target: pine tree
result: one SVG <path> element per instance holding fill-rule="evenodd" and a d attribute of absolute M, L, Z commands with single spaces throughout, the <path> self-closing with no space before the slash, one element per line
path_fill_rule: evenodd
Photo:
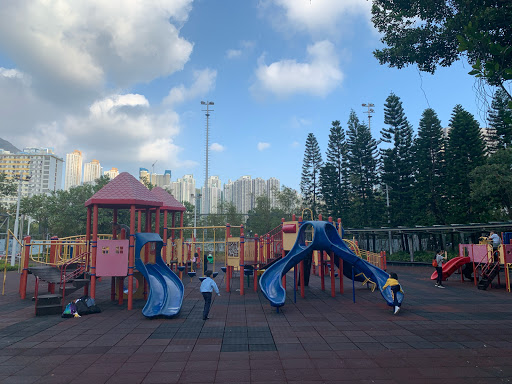
<path fill-rule="evenodd" d="M 512 111 L 507 104 L 512 101 L 504 91 L 500 89 L 495 94 L 492 102 L 488 120 L 490 128 L 492 133 L 491 136 L 493 139 L 493 145 L 489 148 L 492 153 L 499 149 L 504 148 L 509 148 L 512 143 Z"/>
<path fill-rule="evenodd" d="M 326 162 L 321 171 L 321 185 L 322 195 L 326 204 L 327 214 L 335 218 L 341 217 L 348 214 L 349 204 L 349 200 L 348 196 L 349 190 L 349 182 L 347 172 L 346 145 L 345 134 L 338 120 L 332 122 L 332 125 L 330 129 L 329 140 L 326 155 Z"/>
<path fill-rule="evenodd" d="M 413 130 L 406 117 L 399 97 L 392 93 L 387 97 L 384 109 L 385 114 L 384 123 L 388 126 L 382 129 L 381 133 L 383 142 L 393 145 L 389 148 L 381 150 L 382 172 L 382 184 L 389 186 L 390 215 L 392 225 L 404 225 L 411 224 L 412 220 L 413 172 Z"/>
<path fill-rule="evenodd" d="M 307 138 L 303 162 L 300 187 L 303 197 L 304 203 L 310 206 L 313 212 L 315 218 L 318 208 L 318 200 L 320 196 L 320 170 L 322 166 L 322 159 L 319 146 L 316 138 L 313 133 L 309 133 Z"/>
<path fill-rule="evenodd" d="M 375 139 L 373 139 L 369 128 L 364 124 L 360 123 L 358 118 L 353 109 L 349 115 L 347 134 L 347 149 L 348 175 L 351 183 L 352 211 L 351 215 L 343 221 L 343 225 L 354 226 L 369 226 L 377 223 L 375 187 L 378 181 L 377 170 L 377 144 Z"/>
<path fill-rule="evenodd" d="M 479 218 L 473 217 L 470 196 L 470 172 L 475 168 L 484 164 L 485 156 L 484 148 L 485 148 L 478 122 L 474 119 L 473 115 L 463 109 L 461 105 L 455 105 L 450 122 L 450 128 L 448 142 L 446 150 L 447 176 L 447 190 L 448 200 L 447 221 L 450 223 L 466 223 Z"/>
<path fill-rule="evenodd" d="M 414 145 L 416 182 L 414 188 L 414 205 L 417 216 L 415 220 L 418 224 L 429 225 L 445 223 L 445 210 L 443 207 L 443 198 L 445 195 L 445 142 L 440 120 L 434 110 L 429 108 L 424 111 L 420 120 L 418 134 Z"/>

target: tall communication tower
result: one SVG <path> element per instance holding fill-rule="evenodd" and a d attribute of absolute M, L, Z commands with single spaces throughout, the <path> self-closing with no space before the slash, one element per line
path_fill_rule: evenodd
<path fill-rule="evenodd" d="M 210 113 L 214 110 L 209 108 L 212 105 L 214 105 L 214 102 L 208 101 L 201 101 L 201 105 L 206 105 L 206 110 L 201 110 L 205 112 L 206 120 L 206 132 L 205 139 L 206 137 L 205 143 L 206 141 L 205 150 L 205 177 L 204 188 L 205 208 L 204 212 L 208 214 L 210 209 L 209 200 L 208 180 L 209 172 L 209 121 Z"/>
<path fill-rule="evenodd" d="M 375 105 L 372 103 L 363 103 L 362 105 L 363 107 L 367 107 L 367 111 L 363 112 L 364 113 L 368 114 L 368 127 L 371 132 L 371 122 L 372 114 L 375 112 L 373 108 Z"/>

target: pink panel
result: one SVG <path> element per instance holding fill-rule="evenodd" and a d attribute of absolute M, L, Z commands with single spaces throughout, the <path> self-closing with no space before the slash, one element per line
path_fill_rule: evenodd
<path fill-rule="evenodd" d="M 472 245 L 473 251 L 472 260 L 476 263 L 487 263 L 488 259 L 488 248 L 486 244 L 474 244 Z"/>
<path fill-rule="evenodd" d="M 128 266 L 129 240 L 97 240 L 96 276 L 127 276 Z"/>
<path fill-rule="evenodd" d="M 512 263 L 512 244 L 506 244 L 504 245 L 505 253 L 505 262 L 508 263 Z"/>
<path fill-rule="evenodd" d="M 470 257 L 472 261 L 473 260 L 471 244 L 459 244 L 459 256 L 464 257 Z"/>

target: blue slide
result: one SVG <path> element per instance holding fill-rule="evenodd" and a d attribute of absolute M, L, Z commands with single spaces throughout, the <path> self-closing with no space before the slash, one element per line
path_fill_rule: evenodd
<path fill-rule="evenodd" d="M 382 287 L 389 277 L 388 273 L 357 256 L 345 243 L 339 235 L 337 230 L 332 223 L 320 221 L 311 221 L 303 223 L 300 228 L 296 242 L 286 257 L 278 261 L 269 267 L 262 275 L 259 282 L 261 290 L 264 295 L 274 307 L 280 307 L 285 304 L 286 296 L 286 292 L 282 285 L 282 278 L 290 269 L 301 261 L 310 256 L 314 250 L 332 252 L 338 259 L 338 266 L 340 259 L 343 260 L 344 272 L 345 276 L 352 276 L 352 266 L 354 269 L 354 275 L 360 275 L 356 279 L 360 281 L 364 281 L 363 275 L 375 283 L 389 306 L 393 306 L 393 298 L 390 286 L 383 290 Z M 313 227 L 313 239 L 311 243 L 306 246 L 305 237 L 306 229 L 311 226 Z M 401 303 L 403 299 L 403 294 L 399 291 L 397 300 Z"/>
<path fill-rule="evenodd" d="M 161 316 L 166 317 L 174 317 L 180 312 L 184 295 L 184 287 L 182 282 L 176 274 L 166 265 L 161 256 L 161 250 L 163 246 L 163 242 L 160 236 L 154 233 L 135 233 L 135 265 L 138 271 L 140 271 L 148 282 L 149 288 L 149 293 L 147 301 L 142 311 L 143 315 L 149 318 Z M 155 264 L 145 264 L 141 259 L 140 254 L 143 246 L 150 242 L 155 242 Z"/>

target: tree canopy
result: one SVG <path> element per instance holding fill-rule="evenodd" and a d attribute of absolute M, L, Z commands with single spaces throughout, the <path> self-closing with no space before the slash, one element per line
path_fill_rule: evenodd
<path fill-rule="evenodd" d="M 512 79 L 512 2 L 501 0 L 482 0 L 476 1 L 456 0 L 373 0 L 372 19 L 374 25 L 382 35 L 381 41 L 386 44 L 385 48 L 375 50 L 374 55 L 381 64 L 387 64 L 392 67 L 402 68 L 410 64 L 417 64 L 421 71 L 434 73 L 438 66 L 447 67 L 462 57 L 466 58 L 473 68 L 470 74 L 482 78 L 490 85 L 502 88 L 510 97 L 510 93 L 506 86 Z"/>

